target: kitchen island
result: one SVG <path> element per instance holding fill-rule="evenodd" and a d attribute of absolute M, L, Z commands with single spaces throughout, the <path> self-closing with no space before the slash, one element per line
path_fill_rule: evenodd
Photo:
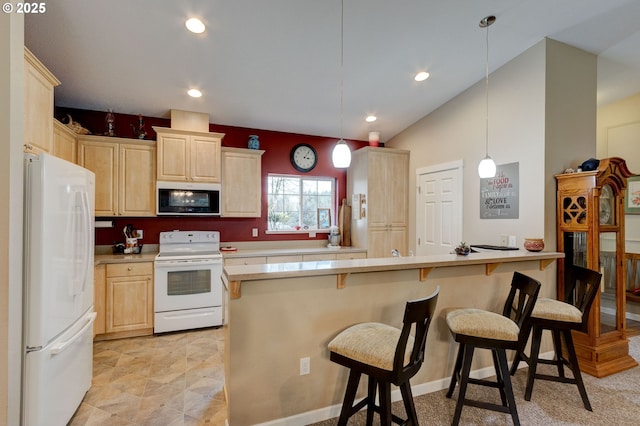
<path fill-rule="evenodd" d="M 225 266 L 222 279 L 229 293 L 225 348 L 225 373 L 229 424 L 240 426 L 274 421 L 278 424 L 306 424 L 338 416 L 348 375 L 348 370 L 329 361 L 327 343 L 341 331 L 355 323 L 375 321 L 400 327 L 406 301 L 427 296 L 440 285 L 438 308 L 428 336 L 425 364 L 411 382 L 415 396 L 446 387 L 453 367 L 457 346 L 450 336 L 442 315 L 442 310 L 449 307 L 473 307 L 500 312 L 508 292 L 513 272 L 519 271 L 540 280 L 543 285 L 540 297 L 556 297 L 556 269 L 554 260 L 565 256 L 557 252 L 530 253 L 519 250 L 506 252 L 473 253 L 468 256 L 447 255 Z M 493 375 L 490 352 L 483 351 L 474 358 L 473 369 L 482 374 Z M 300 359 L 309 357 L 311 374 L 300 375 Z M 546 341 L 543 350 L 550 346 Z"/>

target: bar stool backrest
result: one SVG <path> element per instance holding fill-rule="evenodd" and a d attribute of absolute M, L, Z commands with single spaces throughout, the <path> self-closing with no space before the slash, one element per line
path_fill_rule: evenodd
<path fill-rule="evenodd" d="M 518 344 L 519 348 L 523 348 L 528 339 L 529 333 L 531 328 L 530 319 L 541 286 L 540 282 L 526 275 L 520 273 L 516 271 L 513 276 L 511 285 L 511 289 L 504 306 L 503 316 L 507 317 L 514 321 L 520 329 Z"/>
<path fill-rule="evenodd" d="M 430 323 L 435 313 L 438 296 L 440 288 L 438 286 L 432 294 L 422 299 L 410 301 L 406 303 L 401 334 L 395 351 L 393 368 L 394 384 L 400 383 L 415 375 L 420 368 L 424 359 L 426 340 Z M 413 347 L 407 349 L 407 342 L 412 329 L 414 329 L 414 338 Z M 406 350 L 412 350 L 408 364 L 404 365 L 405 355 Z"/>
<path fill-rule="evenodd" d="M 582 312 L 582 325 L 580 330 L 584 332 L 587 328 L 590 309 L 599 290 L 602 276 L 599 272 L 576 265 L 572 265 L 568 271 L 564 287 L 565 292 L 563 301 L 576 307 Z"/>

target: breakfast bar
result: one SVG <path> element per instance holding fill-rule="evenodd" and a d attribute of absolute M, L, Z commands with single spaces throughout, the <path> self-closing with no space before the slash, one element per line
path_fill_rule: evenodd
<path fill-rule="evenodd" d="M 456 346 L 450 337 L 441 314 L 443 309 L 450 307 L 474 307 L 499 312 L 508 292 L 513 272 L 517 270 L 542 282 L 540 297 L 556 297 L 556 268 L 554 260 L 564 257 L 564 253 L 518 251 L 472 253 L 466 257 L 453 254 L 425 256 L 226 266 L 223 273 L 223 282 L 228 293 L 225 356 L 225 375 L 229 423 L 235 425 L 257 424 L 284 419 L 292 424 L 307 424 L 338 416 L 348 372 L 328 360 L 327 343 L 341 331 L 355 323 L 372 321 L 400 326 L 406 301 L 426 297 L 439 285 L 440 292 L 437 311 L 429 333 L 424 366 L 411 382 L 415 396 L 444 388 L 447 384 L 455 359 Z M 491 355 L 488 351 L 474 358 L 473 368 L 478 374 L 493 375 Z M 309 358 L 309 374 L 301 374 L 301 360 Z M 541 350 L 551 346 L 546 341 Z"/>

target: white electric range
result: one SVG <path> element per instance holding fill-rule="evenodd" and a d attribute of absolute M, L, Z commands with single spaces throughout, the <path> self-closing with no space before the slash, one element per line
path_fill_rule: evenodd
<path fill-rule="evenodd" d="M 218 326 L 222 325 L 223 318 L 222 297 L 222 282 L 221 278 L 223 261 L 220 251 L 220 235 L 218 231 L 169 231 L 160 233 L 159 252 L 154 261 L 154 333 Z"/>

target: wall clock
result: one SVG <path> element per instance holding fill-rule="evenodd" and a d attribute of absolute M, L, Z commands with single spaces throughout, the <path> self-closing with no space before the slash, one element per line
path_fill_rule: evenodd
<path fill-rule="evenodd" d="M 316 165 L 318 160 L 317 154 L 314 148 L 307 144 L 299 144 L 294 146 L 290 154 L 290 159 L 291 163 L 295 169 L 301 172 L 308 172 L 312 170 Z"/>

